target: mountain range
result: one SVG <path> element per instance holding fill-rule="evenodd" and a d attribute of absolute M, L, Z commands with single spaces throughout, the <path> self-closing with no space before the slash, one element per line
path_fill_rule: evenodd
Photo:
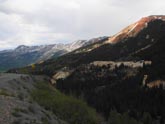
<path fill-rule="evenodd" d="M 161 15 L 151 15 L 153 16 L 144 17 L 138 21 L 130 25 L 115 35 L 92 40 L 84 43 L 81 46 L 71 50 L 57 57 L 53 56 L 49 57 L 45 59 L 37 59 L 39 62 L 23 67 L 9 69 L 7 73 L 20 73 L 15 75 L 21 76 L 22 74 L 35 75 L 34 77 L 28 77 L 28 81 L 32 80 L 32 82 L 37 90 L 32 95 L 34 100 L 46 110 L 52 112 L 57 116 L 61 117 L 59 123 L 63 120 L 69 123 L 92 124 L 98 124 L 102 123 L 109 124 L 164 124 L 165 122 L 165 60 L 165 16 Z M 18 51 L 22 52 L 27 51 L 23 48 L 30 49 L 25 46 L 21 46 Z M 42 79 L 38 85 L 34 83 L 35 81 L 39 82 L 37 75 L 42 75 L 40 79 Z M 59 92 L 71 97 L 67 98 L 58 94 Z M 42 83 L 44 80 L 49 86 Z M 83 104 L 82 101 L 84 101 L 88 104 Z M 82 100 L 81 102 L 74 99 Z"/>
<path fill-rule="evenodd" d="M 21 67 L 33 64 L 34 63 L 39 63 L 48 59 L 52 58 L 56 58 L 67 53 L 84 46 L 91 44 L 95 42 L 97 42 L 107 37 L 100 37 L 98 38 L 94 38 L 87 41 L 88 40 L 79 40 L 71 43 L 65 44 L 55 44 L 49 45 L 33 46 L 29 46 L 21 45 L 16 48 L 12 50 L 8 50 L 0 51 L 0 59 L 1 57 L 0 66 L 0 70 L 3 71 L 7 70 L 12 68 Z"/>
<path fill-rule="evenodd" d="M 94 43 L 77 49 L 62 56 L 57 59 L 50 59 L 39 64 L 34 64 L 36 65 L 36 69 L 31 69 L 31 66 L 27 67 L 24 67 L 31 73 L 45 73 L 46 69 L 49 68 L 50 75 L 51 75 L 55 74 L 57 69 L 57 71 L 65 67 L 69 68 L 73 68 L 78 66 L 82 64 L 87 64 L 94 61 L 126 61 L 131 60 L 135 61 L 142 60 L 148 60 L 155 61 L 156 56 L 158 56 L 158 53 L 153 56 L 151 56 L 150 54 L 154 54 L 153 51 L 147 53 L 150 55 L 150 57 L 151 58 L 147 58 L 142 54 L 141 53 L 154 48 L 154 49 L 159 48 L 161 43 L 161 47 L 163 47 L 163 41 L 162 41 L 164 37 L 163 34 L 165 29 L 164 28 L 164 16 L 148 16 L 150 17 L 145 17 L 141 19 L 137 22 L 127 27 L 120 32 L 113 36 L 104 39 L 99 42 Z M 159 56 L 164 53 L 159 51 L 162 49 L 157 49 L 157 53 L 160 52 Z M 40 66 L 41 66 L 43 70 L 39 70 Z"/>

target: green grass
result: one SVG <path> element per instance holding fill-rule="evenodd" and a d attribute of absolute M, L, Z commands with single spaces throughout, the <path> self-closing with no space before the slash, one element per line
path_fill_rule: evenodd
<path fill-rule="evenodd" d="M 7 96 L 11 96 L 12 98 L 13 95 L 9 93 L 6 89 L 0 89 L 0 95 Z"/>
<path fill-rule="evenodd" d="M 17 117 L 21 117 L 21 113 L 27 113 L 29 112 L 25 109 L 17 107 L 18 108 L 14 108 L 12 114 L 13 116 Z"/>
<path fill-rule="evenodd" d="M 77 99 L 71 96 L 67 96 L 63 94 L 56 89 L 50 85 L 45 83 L 38 83 L 36 86 L 37 89 L 32 92 L 31 95 L 33 99 L 46 109 L 49 110 L 51 110 L 55 115 L 68 122 L 72 124 L 95 124 L 99 123 L 99 118 L 94 109 L 89 107 L 84 101 L 80 100 Z"/>
<path fill-rule="evenodd" d="M 14 108 L 14 112 L 17 113 L 27 113 L 29 112 L 25 109 L 17 107 L 18 108 Z"/>

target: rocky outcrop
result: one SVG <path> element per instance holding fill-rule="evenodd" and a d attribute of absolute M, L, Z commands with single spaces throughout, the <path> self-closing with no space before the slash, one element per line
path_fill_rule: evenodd
<path fill-rule="evenodd" d="M 56 73 L 53 77 L 54 80 L 64 79 L 68 77 L 71 73 L 70 71 L 60 71 Z"/>
<path fill-rule="evenodd" d="M 153 63 L 151 61 L 147 61 L 141 60 L 143 61 L 136 61 L 138 62 L 130 61 L 122 61 L 124 62 L 120 61 L 122 62 L 107 61 L 95 61 L 89 64 L 92 64 L 90 65 L 101 66 L 110 66 L 112 68 L 118 67 L 122 65 L 127 67 L 136 68 L 143 68 L 145 66 L 149 66 Z"/>
<path fill-rule="evenodd" d="M 164 90 L 165 88 L 165 81 L 163 80 L 154 80 L 154 81 L 147 83 L 147 85 L 149 88 L 153 88 L 156 87 L 154 88 L 159 87 L 157 88 L 162 87 Z"/>

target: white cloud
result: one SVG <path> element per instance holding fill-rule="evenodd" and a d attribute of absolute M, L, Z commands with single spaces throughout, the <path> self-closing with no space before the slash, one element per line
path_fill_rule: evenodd
<path fill-rule="evenodd" d="M 112 35 L 116 33 L 126 26 L 130 24 L 144 16 L 155 14 L 164 14 L 165 10 L 164 8 L 165 4 L 164 0 L 141 0 L 137 1 L 133 0 L 88 0 L 0 0 L 0 49 L 5 49 L 15 47 L 21 44 L 29 45 L 46 44 L 50 44 L 60 42 L 69 42 L 80 39 L 86 39 L 94 37 L 103 36 L 108 35 L 108 36 Z"/>

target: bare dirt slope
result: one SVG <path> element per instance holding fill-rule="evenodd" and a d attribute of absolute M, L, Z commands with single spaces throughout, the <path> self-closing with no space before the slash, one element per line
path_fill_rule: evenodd
<path fill-rule="evenodd" d="M 40 106 L 32 100 L 30 94 L 33 89 L 35 89 L 35 84 L 38 82 L 44 82 L 48 81 L 48 77 L 42 76 L 34 76 L 19 74 L 11 74 L 1 73 L 0 76 L 0 124 L 61 124 L 65 123 L 65 122 L 56 117 L 54 114 L 49 111 L 45 110 L 44 108 Z"/>

